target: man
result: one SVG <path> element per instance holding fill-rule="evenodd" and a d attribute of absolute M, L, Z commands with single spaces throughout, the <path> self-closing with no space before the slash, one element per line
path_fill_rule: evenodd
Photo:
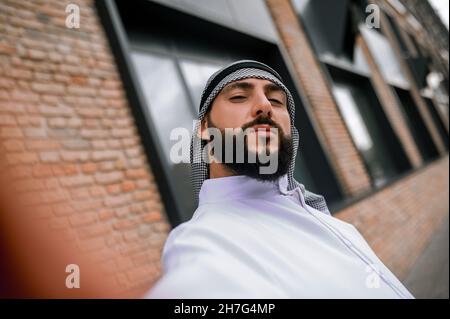
<path fill-rule="evenodd" d="M 199 201 L 199 205 L 191 220 L 178 226 L 170 233 L 163 250 L 163 276 L 146 297 L 152 298 L 412 298 L 411 294 L 377 257 L 357 230 L 351 225 L 332 217 L 322 196 L 309 192 L 293 178 L 298 141 L 298 132 L 294 125 L 295 106 L 291 95 L 278 73 L 264 63 L 246 60 L 236 62 L 220 70 L 211 76 L 202 95 L 198 126 L 193 136 L 191 146 L 191 161 L 194 189 Z M 224 160 L 227 154 L 244 149 L 245 161 L 237 161 L 237 154 L 228 157 L 232 162 Z M 230 129 L 242 128 L 232 139 L 232 148 L 226 147 Z M 276 171 L 263 172 L 275 160 Z M 245 135 L 243 149 L 236 143 Z M 268 152 L 271 163 L 261 160 Z M 250 161 L 252 155 L 256 155 L 256 161 Z M 210 134 L 218 129 L 220 134 Z"/>

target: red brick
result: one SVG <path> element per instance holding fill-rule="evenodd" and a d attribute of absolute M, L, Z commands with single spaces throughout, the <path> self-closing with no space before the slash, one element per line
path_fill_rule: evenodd
<path fill-rule="evenodd" d="M 73 199 L 87 199 L 90 197 L 89 190 L 89 189 L 84 187 L 80 187 L 80 188 L 71 189 L 70 192 L 72 200 Z"/>
<path fill-rule="evenodd" d="M 40 155 L 39 155 L 42 162 L 47 163 L 53 163 L 58 162 L 60 158 L 59 153 L 55 151 L 50 151 L 52 152 L 40 152 Z"/>
<path fill-rule="evenodd" d="M 49 226 L 51 229 L 56 230 L 66 229 L 70 226 L 66 217 L 60 217 L 54 218 L 56 217 L 52 218 L 49 224 Z"/>
<path fill-rule="evenodd" d="M 40 139 L 38 140 L 30 140 L 26 141 L 26 145 L 27 149 L 32 150 L 54 150 L 59 148 L 59 144 L 58 142 L 46 139 Z"/>
<path fill-rule="evenodd" d="M 123 191 L 125 192 L 129 192 L 134 190 L 136 187 L 135 188 L 135 183 L 131 181 L 126 181 L 124 182 L 123 182 L 121 186 Z"/>
<path fill-rule="evenodd" d="M 51 204 L 59 202 L 66 201 L 69 199 L 69 195 L 65 191 L 61 190 L 53 190 L 49 191 L 41 192 L 41 196 L 43 203 Z"/>
<path fill-rule="evenodd" d="M 113 225 L 114 227 L 114 229 L 119 230 L 129 229 L 133 228 L 138 224 L 138 220 L 136 219 L 122 219 L 124 220 L 120 220 L 116 221 Z"/>
<path fill-rule="evenodd" d="M 19 138 L 23 136 L 23 133 L 21 129 L 17 127 L 1 127 L 0 130 L 0 138 Z"/>
<path fill-rule="evenodd" d="M 60 153 L 62 158 L 64 161 L 73 162 L 83 162 L 88 161 L 90 157 L 90 153 L 87 151 L 61 151 Z"/>
<path fill-rule="evenodd" d="M 152 192 L 148 191 L 140 191 L 135 193 L 134 192 L 133 198 L 138 201 L 141 201 L 146 200 L 152 198 Z"/>
<path fill-rule="evenodd" d="M 136 147 L 137 148 L 131 148 L 126 150 L 126 155 L 129 157 L 136 157 L 140 155 L 141 155 L 141 153 L 140 148 Z"/>
<path fill-rule="evenodd" d="M 107 150 L 109 151 L 94 151 L 92 154 L 92 156 L 93 160 L 98 161 L 108 160 L 111 159 L 116 159 L 118 156 L 120 154 L 115 151 L 111 151 Z"/>
<path fill-rule="evenodd" d="M 97 218 L 96 214 L 92 212 L 85 212 L 83 213 L 78 213 L 73 215 L 69 217 L 71 225 L 76 227 L 79 226 L 88 225 L 92 224 L 96 222 Z"/>
<path fill-rule="evenodd" d="M 112 231 L 112 229 L 110 225 L 105 223 L 96 223 L 98 224 L 89 225 L 78 229 L 79 236 L 83 239 L 86 238 L 98 237 L 102 237 L 106 235 Z"/>
<path fill-rule="evenodd" d="M 96 172 L 97 168 L 97 164 L 92 162 L 88 162 L 90 163 L 86 163 L 82 164 L 81 168 L 83 172 L 83 173 L 87 174 L 91 174 L 95 172 Z"/>
<path fill-rule="evenodd" d="M 93 182 L 93 178 L 90 176 L 76 175 L 74 176 L 67 176 L 61 177 L 60 181 L 62 186 L 75 187 L 91 185 Z"/>
<path fill-rule="evenodd" d="M 123 173 L 119 171 L 112 171 L 114 172 L 102 173 L 97 173 L 95 176 L 96 181 L 101 184 L 109 184 L 121 181 L 124 177 Z M 118 189 L 120 190 L 120 188 L 118 185 Z"/>
<path fill-rule="evenodd" d="M 20 126 L 42 126 L 44 122 L 43 118 L 39 116 L 24 115 L 20 115 L 18 116 L 17 117 L 17 121 Z"/>
<path fill-rule="evenodd" d="M 33 153 L 9 153 L 11 154 L 6 154 L 6 158 L 9 164 L 14 165 L 22 163 L 23 164 L 33 164 L 38 162 L 39 158 L 37 154 Z"/>
<path fill-rule="evenodd" d="M 114 195 L 112 194 L 117 194 L 121 192 L 121 185 L 119 184 L 110 184 L 112 185 L 107 185 L 107 187 L 106 188 L 108 193 Z"/>
<path fill-rule="evenodd" d="M 111 131 L 112 138 L 113 137 L 118 138 L 131 137 L 134 133 L 133 129 L 127 128 L 113 128 Z"/>
<path fill-rule="evenodd" d="M 121 218 L 130 214 L 131 210 L 129 206 L 123 206 L 115 209 L 115 215 L 120 218 Z"/>
<path fill-rule="evenodd" d="M 35 128 L 37 127 L 29 128 L 29 127 L 23 129 L 24 134 L 26 137 L 35 138 L 40 138 L 45 137 L 47 136 L 47 132 L 45 128 L 41 127 Z"/>
<path fill-rule="evenodd" d="M 21 140 L 8 140 L 3 142 L 3 145 L 6 151 L 24 151 L 25 149 L 25 143 Z"/>
<path fill-rule="evenodd" d="M 9 76 L 16 79 L 29 80 L 31 79 L 33 75 L 31 71 L 29 70 L 17 68 L 13 68 L 9 70 L 7 72 Z"/>
<path fill-rule="evenodd" d="M 84 108 L 77 108 L 77 114 L 82 117 L 87 118 L 101 118 L 103 115 L 103 110 L 98 108 L 82 107 Z"/>
<path fill-rule="evenodd" d="M 42 93 L 54 95 L 60 95 L 64 93 L 65 89 L 64 85 L 60 84 L 44 83 L 33 83 L 32 82 L 31 87 L 34 91 L 38 93 Z"/>
<path fill-rule="evenodd" d="M 109 197 L 105 198 L 104 202 L 107 207 L 115 207 L 124 205 L 129 203 L 131 199 L 130 194 L 119 194 Z"/>
<path fill-rule="evenodd" d="M 0 114 L 0 125 L 5 126 L 10 125 L 14 125 L 16 124 L 16 120 L 14 116 L 7 114 Z"/>
<path fill-rule="evenodd" d="M 67 126 L 66 119 L 61 117 L 56 117 L 58 118 L 49 118 L 48 121 L 48 126 L 54 128 L 62 128 L 66 126 L 66 124 Z"/>
<path fill-rule="evenodd" d="M 134 179 L 143 178 L 147 176 L 148 174 L 146 170 L 144 169 L 128 169 L 130 170 L 126 170 L 126 177 L 129 178 Z"/>
<path fill-rule="evenodd" d="M 54 204 L 52 209 L 55 214 L 55 215 L 60 216 L 70 215 L 74 213 L 75 211 L 72 206 L 66 203 L 60 203 L 58 204 Z"/>
<path fill-rule="evenodd" d="M 106 193 L 105 189 L 101 186 L 95 185 L 90 187 L 90 192 L 93 197 L 97 197 L 104 196 Z"/>
<path fill-rule="evenodd" d="M 100 237 L 101 238 L 97 238 L 85 239 L 81 241 L 80 240 L 79 246 L 82 252 L 87 252 L 97 251 L 105 247 L 105 242 L 104 238 Z"/>
<path fill-rule="evenodd" d="M 45 177 L 52 176 L 53 174 L 52 168 L 51 165 L 47 164 L 35 164 L 37 165 L 33 166 L 33 176 L 36 177 Z"/>
<path fill-rule="evenodd" d="M 147 213 L 142 216 L 142 221 L 146 223 L 150 223 L 162 220 L 160 212 L 154 211 L 152 212 Z"/>
<path fill-rule="evenodd" d="M 137 232 L 133 230 L 132 231 L 128 231 L 123 234 L 124 240 L 127 242 L 133 242 L 139 240 L 139 236 Z"/>
<path fill-rule="evenodd" d="M 105 209 L 105 210 L 100 211 L 98 215 L 100 220 L 103 221 L 112 219 L 115 215 L 114 211 L 113 210 L 109 210 Z"/>

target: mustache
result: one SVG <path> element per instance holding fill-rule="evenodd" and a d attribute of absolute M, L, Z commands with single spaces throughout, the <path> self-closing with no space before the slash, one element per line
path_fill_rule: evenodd
<path fill-rule="evenodd" d="M 244 131 L 248 128 L 250 128 L 254 126 L 255 125 L 265 125 L 263 124 L 269 125 L 276 128 L 281 132 L 284 133 L 280 125 L 279 125 L 274 121 L 270 118 L 265 116 L 260 116 L 254 120 L 242 126 L 242 130 Z"/>

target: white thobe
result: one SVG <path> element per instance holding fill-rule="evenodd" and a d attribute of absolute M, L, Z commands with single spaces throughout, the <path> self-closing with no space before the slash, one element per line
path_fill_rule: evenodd
<path fill-rule="evenodd" d="M 411 294 L 375 254 L 354 226 L 306 205 L 300 188 L 287 192 L 287 175 L 273 183 L 259 181 L 246 176 L 233 176 L 204 180 L 199 196 L 199 206 L 191 219 L 172 230 L 164 246 L 162 258 L 163 276 L 145 297 L 151 298 L 414 298 Z"/>

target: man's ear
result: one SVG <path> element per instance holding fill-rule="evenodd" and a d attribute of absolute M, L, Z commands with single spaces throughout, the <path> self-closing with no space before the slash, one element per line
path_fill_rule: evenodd
<path fill-rule="evenodd" d="M 205 115 L 202 120 L 198 128 L 197 135 L 197 137 L 201 138 L 203 140 L 208 141 L 210 140 L 210 136 L 208 130 L 208 117 L 209 116 Z"/>

